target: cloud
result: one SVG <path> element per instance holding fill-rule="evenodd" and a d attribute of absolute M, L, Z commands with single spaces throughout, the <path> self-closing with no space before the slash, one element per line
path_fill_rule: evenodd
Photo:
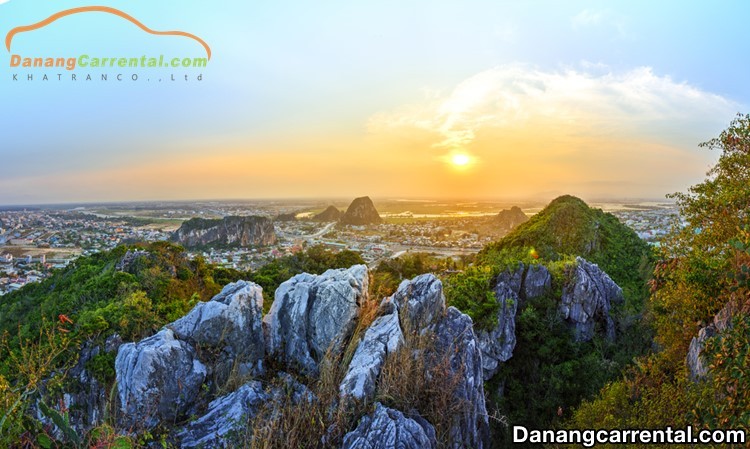
<path fill-rule="evenodd" d="M 391 136 L 390 143 L 395 145 L 407 135 L 424 145 L 425 154 L 442 161 L 451 154 L 467 153 L 486 163 L 503 165 L 521 170 L 526 166 L 534 166 L 536 171 L 565 182 L 591 186 L 604 181 L 623 184 L 634 183 L 671 191 L 693 182 L 696 172 L 702 176 L 712 156 L 696 151 L 697 144 L 715 136 L 742 107 L 734 101 L 658 74 L 647 66 L 621 72 L 588 63 L 583 70 L 544 71 L 524 65 L 506 65 L 480 72 L 460 83 L 451 91 L 426 97 L 424 101 L 374 115 L 368 123 L 368 131 L 374 136 Z"/>
<path fill-rule="evenodd" d="M 574 29 L 576 29 L 588 26 L 596 25 L 600 25 L 606 13 L 603 11 L 594 11 L 586 9 L 580 12 L 571 18 L 571 23 Z"/>
<path fill-rule="evenodd" d="M 632 39 L 635 37 L 629 30 L 627 25 L 628 21 L 626 17 L 616 12 L 609 10 L 596 10 L 584 9 L 570 19 L 572 30 L 581 31 L 585 29 L 606 28 L 615 30 L 619 38 L 628 39 Z"/>

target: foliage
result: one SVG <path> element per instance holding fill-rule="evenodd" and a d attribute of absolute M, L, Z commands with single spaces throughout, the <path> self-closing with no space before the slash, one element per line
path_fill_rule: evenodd
<path fill-rule="evenodd" d="M 555 261 L 568 256 L 580 256 L 598 265 L 623 289 L 626 299 L 635 311 L 641 308 L 643 298 L 647 297 L 646 282 L 650 275 L 652 254 L 648 245 L 636 235 L 634 231 L 623 224 L 614 216 L 599 209 L 590 208 L 586 203 L 575 197 L 567 195 L 553 200 L 547 207 L 524 223 L 517 227 L 501 240 L 489 245 L 481 251 L 478 257 L 480 262 L 491 263 L 496 259 L 505 260 L 515 252 L 519 260 L 532 258 L 544 261 Z"/>
<path fill-rule="evenodd" d="M 454 306 L 471 317 L 477 330 L 481 329 L 490 330 L 497 324 L 497 315 L 499 304 L 493 292 L 493 281 L 497 274 L 491 267 L 478 266 L 470 268 L 463 272 L 450 275 L 445 279 L 444 288 L 447 304 Z"/>
<path fill-rule="evenodd" d="M 750 219 L 750 115 L 739 115 L 719 137 L 701 145 L 721 152 L 718 162 L 708 173 L 705 181 L 690 188 L 687 193 L 674 193 L 685 226 L 676 225 L 662 243 L 659 261 L 655 268 L 648 305 L 648 320 L 653 324 L 661 351 L 644 358 L 615 385 L 602 391 L 598 399 L 582 406 L 573 418 L 573 424 L 599 427 L 613 414 L 612 403 L 618 403 L 617 417 L 620 427 L 645 427 L 679 423 L 708 428 L 729 427 L 750 428 L 750 401 L 747 387 L 750 383 L 750 344 L 748 323 L 750 312 L 750 289 L 747 283 L 747 275 L 750 271 L 749 239 L 747 229 Z M 702 355 L 710 365 L 707 377 L 695 383 L 688 380 L 685 358 L 688 346 L 700 328 L 712 322 L 722 308 L 728 315 L 729 327 L 706 341 Z"/>

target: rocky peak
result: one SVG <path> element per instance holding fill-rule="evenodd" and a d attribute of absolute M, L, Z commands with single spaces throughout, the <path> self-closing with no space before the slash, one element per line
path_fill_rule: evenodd
<path fill-rule="evenodd" d="M 351 203 L 347 210 L 340 219 L 340 223 L 352 225 L 362 225 L 377 224 L 382 222 L 382 220 L 372 201 L 368 196 L 357 198 Z"/>
<path fill-rule="evenodd" d="M 269 218 L 257 216 L 229 216 L 222 219 L 211 219 L 195 218 L 185 221 L 172 236 L 172 240 L 187 247 L 198 247 L 212 245 L 244 247 L 251 246 L 265 246 L 275 244 L 277 239 L 273 223 Z"/>
<path fill-rule="evenodd" d="M 510 209 L 502 210 L 494 217 L 494 221 L 498 224 L 500 229 L 505 231 L 509 231 L 521 224 L 529 220 L 528 216 L 517 206 L 514 206 Z"/>
<path fill-rule="evenodd" d="M 322 212 L 314 216 L 313 220 L 317 221 L 326 222 L 333 222 L 338 221 L 341 217 L 343 213 L 339 209 L 332 205 L 330 205 Z"/>

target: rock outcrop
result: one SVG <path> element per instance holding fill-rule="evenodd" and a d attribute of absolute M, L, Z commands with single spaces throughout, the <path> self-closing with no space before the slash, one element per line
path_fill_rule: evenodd
<path fill-rule="evenodd" d="M 367 299 L 369 276 L 367 266 L 357 265 L 347 269 L 329 270 L 321 275 L 300 274 L 281 284 L 275 293 L 275 299 L 269 312 L 264 319 L 267 349 L 269 354 L 307 374 L 317 374 L 318 364 L 329 349 L 336 350 L 352 331 L 359 313 L 360 306 Z"/>
<path fill-rule="evenodd" d="M 577 340 L 586 341 L 593 338 L 597 325 L 601 326 L 610 340 L 615 339 L 615 327 L 614 322 L 609 312 L 613 303 L 619 303 L 623 301 L 622 289 L 605 273 L 595 264 L 589 262 L 577 256 L 573 278 L 568 280 L 563 287 L 562 297 L 559 309 L 563 317 L 573 328 Z"/>
<path fill-rule="evenodd" d="M 246 420 L 256 415 L 258 411 L 271 397 L 265 390 L 261 382 L 257 381 L 251 381 L 230 394 L 217 398 L 209 404 L 207 412 L 196 420 L 191 422 L 180 432 L 175 436 L 183 449 L 202 448 L 222 448 L 231 447 L 229 438 L 233 436 L 238 432 L 245 429 Z"/>
<path fill-rule="evenodd" d="M 198 359 L 195 349 L 188 344 L 175 338 L 173 331 L 165 328 L 155 335 L 145 339 L 138 343 L 128 343 L 120 346 L 115 363 L 116 376 L 121 410 L 125 427 L 151 428 L 164 421 L 173 421 L 185 413 L 197 396 L 207 374 L 206 366 Z"/>
<path fill-rule="evenodd" d="M 283 403 L 284 398 L 288 395 L 292 403 L 314 400 L 314 396 L 307 387 L 301 384 L 285 373 L 280 373 L 277 377 L 278 381 L 265 388 L 262 382 L 255 380 L 248 382 L 233 392 L 215 399 L 209 404 L 206 412 L 199 418 L 189 423 L 182 429 L 175 434 L 174 438 L 179 442 L 182 449 L 205 448 L 229 448 L 236 447 L 236 440 L 251 436 L 247 434 L 247 422 L 256 416 L 261 408 L 269 404 L 276 406 Z"/>
<path fill-rule="evenodd" d="M 362 225 L 377 224 L 383 222 L 371 199 L 368 196 L 364 197 L 356 198 L 350 205 L 345 213 L 341 216 L 340 221 L 341 224 L 355 225 Z"/>
<path fill-rule="evenodd" d="M 263 371 L 262 365 L 265 352 L 265 345 L 263 337 L 262 320 L 263 297 L 261 287 L 256 284 L 244 281 L 229 284 L 217 295 L 208 302 L 200 302 L 188 314 L 167 326 L 180 339 L 193 345 L 208 346 L 224 350 L 221 362 L 227 375 L 236 363 L 240 375 L 260 375 Z"/>
<path fill-rule="evenodd" d="M 322 213 L 316 214 L 313 218 L 314 221 L 327 222 L 334 222 L 339 221 L 343 214 L 339 209 L 332 205 L 329 205 Z"/>
<path fill-rule="evenodd" d="M 388 354 L 393 354 L 405 341 L 400 327 L 398 313 L 395 307 L 391 307 L 391 312 L 377 318 L 366 331 L 363 338 L 359 343 L 350 363 L 346 374 L 340 386 L 340 393 L 342 397 L 350 397 L 361 400 L 372 395 L 375 391 L 377 380 Z"/>
<path fill-rule="evenodd" d="M 434 427 L 419 416 L 407 417 L 401 412 L 384 406 L 376 402 L 375 411 L 370 415 L 363 416 L 356 429 L 346 434 L 344 438 L 342 449 L 433 449 L 437 447 Z"/>
<path fill-rule="evenodd" d="M 445 309 L 445 299 L 442 288 L 442 283 L 433 274 L 422 274 L 411 280 L 404 280 L 389 300 L 398 308 L 402 330 L 406 332 L 419 332 L 433 322 L 442 315 Z"/>
<path fill-rule="evenodd" d="M 485 381 L 491 379 L 497 372 L 501 363 L 510 359 L 516 344 L 515 319 L 519 301 L 518 295 L 505 283 L 501 281 L 496 286 L 494 291 L 495 297 L 499 305 L 497 316 L 497 325 L 489 331 L 481 330 L 477 332 L 477 337 L 482 354 L 483 377 Z"/>
<path fill-rule="evenodd" d="M 447 357 L 447 375 L 458 379 L 453 391 L 455 398 L 464 406 L 462 411 L 454 414 L 450 434 L 451 448 L 457 449 L 469 447 L 477 449 L 489 448 L 489 424 L 485 401 L 481 350 L 474 332 L 471 318 L 454 307 L 449 307 L 445 316 L 436 326 L 436 363 L 440 363 Z"/>
<path fill-rule="evenodd" d="M 219 246 L 245 247 L 252 246 L 265 246 L 275 244 L 277 239 L 273 222 L 266 217 L 252 216 L 229 216 L 222 219 L 211 219 L 195 218 L 185 221 L 172 236 L 172 240 L 189 248 L 206 246 L 210 245 Z"/>
<path fill-rule="evenodd" d="M 494 218 L 495 221 L 500 229 L 507 232 L 513 229 L 519 225 L 529 220 L 528 216 L 517 206 L 513 206 L 511 209 L 503 210 L 498 213 Z"/>

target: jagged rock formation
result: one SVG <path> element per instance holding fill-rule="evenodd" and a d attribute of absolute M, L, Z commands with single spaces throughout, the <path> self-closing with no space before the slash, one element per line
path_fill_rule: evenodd
<path fill-rule="evenodd" d="M 494 293 L 499 305 L 497 325 L 491 331 L 481 330 L 477 332 L 477 336 L 482 355 L 483 380 L 489 380 L 497 373 L 500 364 L 510 359 L 516 344 L 515 319 L 519 301 L 518 295 L 505 283 L 501 281 L 496 286 Z"/>
<path fill-rule="evenodd" d="M 253 380 L 243 385 L 233 392 L 215 399 L 209 404 L 206 413 L 199 418 L 189 423 L 181 430 L 175 434 L 175 439 L 179 442 L 182 449 L 205 448 L 228 448 L 235 447 L 231 438 L 247 431 L 246 426 L 247 421 L 257 415 L 260 409 L 270 401 L 278 400 L 284 395 L 291 391 L 291 398 L 294 403 L 313 400 L 313 396 L 308 388 L 297 382 L 286 373 L 280 373 L 278 377 L 282 380 L 281 386 L 273 385 L 267 388 L 259 381 Z"/>
<path fill-rule="evenodd" d="M 503 210 L 498 213 L 494 218 L 494 220 L 498 225 L 501 230 L 508 231 L 529 220 L 528 216 L 517 206 L 513 206 L 511 209 Z"/>
<path fill-rule="evenodd" d="M 375 410 L 372 414 L 363 417 L 356 429 L 345 435 L 342 449 L 431 449 L 437 447 L 434 427 L 419 416 L 408 417 L 399 411 L 388 408 L 377 402 Z"/>
<path fill-rule="evenodd" d="M 257 416 L 261 408 L 273 418 L 284 404 L 318 400 L 308 388 L 284 373 L 279 373 L 280 382 L 249 381 L 225 395 L 211 398 L 212 391 L 216 391 L 215 378 L 223 357 L 235 358 L 252 369 L 261 367 L 264 343 L 276 366 L 285 364 L 313 378 L 318 374 L 318 364 L 347 344 L 367 294 L 369 275 L 366 265 L 357 265 L 347 269 L 330 270 L 319 276 L 304 274 L 296 276 L 278 287 L 271 310 L 261 326 L 262 293 L 257 285 L 242 281 L 229 285 L 209 302 L 199 304 L 184 317 L 168 325 L 155 335 L 139 342 L 120 345 L 115 364 L 121 414 L 120 429 L 143 430 L 182 421 L 190 414 L 198 417 L 172 431 L 170 440 L 184 448 L 226 448 L 235 443 L 234 435 L 247 435 L 247 421 Z M 375 395 L 382 369 L 390 355 L 398 351 L 408 341 L 430 341 L 428 348 L 407 348 L 409 357 L 424 357 L 424 376 L 449 380 L 450 390 L 446 392 L 461 408 L 454 410 L 448 429 L 452 448 L 486 448 L 489 442 L 480 346 L 469 317 L 451 306 L 446 311 L 441 282 L 432 275 L 423 275 L 402 283 L 397 292 L 382 302 L 375 319 L 363 333 L 339 389 L 341 400 L 325 405 L 331 409 L 348 406 L 348 399 L 362 400 Z M 378 405 L 374 414 L 362 418 L 358 427 L 344 437 L 344 447 L 437 447 L 434 427 L 415 413 L 404 414 Z M 205 355 L 207 348 L 220 348 L 222 356 L 217 358 Z"/>
<path fill-rule="evenodd" d="M 341 224 L 355 225 L 362 225 L 377 224 L 382 222 L 382 220 L 372 201 L 369 197 L 365 196 L 365 197 L 356 198 L 350 205 L 345 213 L 341 216 L 340 221 Z"/>
<path fill-rule="evenodd" d="M 605 273 L 595 264 L 589 262 L 577 256 L 575 272 L 572 279 L 563 286 L 563 291 L 559 309 L 564 319 L 572 325 L 577 339 L 585 341 L 593 338 L 597 324 L 603 327 L 609 340 L 615 340 L 615 327 L 614 322 L 609 312 L 613 303 L 621 303 L 623 299 L 622 289 Z"/>
<path fill-rule="evenodd" d="M 192 404 L 192 399 L 196 397 L 207 375 L 207 368 L 198 358 L 194 348 L 185 342 L 178 340 L 170 329 L 165 328 L 155 335 L 145 339 L 138 343 L 128 343 L 121 346 L 116 357 L 115 366 L 121 410 L 125 427 L 152 428 L 164 421 L 173 421 L 186 412 Z"/>
<path fill-rule="evenodd" d="M 138 343 L 123 344 L 119 349 L 115 363 L 120 405 L 126 424 L 150 428 L 165 420 L 176 419 L 188 411 L 194 403 L 200 389 L 209 375 L 213 376 L 216 383 L 223 384 L 234 368 L 238 376 L 257 375 L 263 372 L 264 343 L 261 317 L 263 300 L 261 288 L 253 283 L 241 281 L 228 285 L 210 301 L 198 303 L 187 315 L 168 325 L 157 334 Z M 202 361 L 195 348 L 208 349 L 213 347 L 221 354 L 210 361 L 205 354 Z"/>
<path fill-rule="evenodd" d="M 339 209 L 332 205 L 330 205 L 322 212 L 314 216 L 312 220 L 323 222 L 334 222 L 339 220 L 343 214 Z"/>
<path fill-rule="evenodd" d="M 375 391 L 377 380 L 388 354 L 393 354 L 405 342 L 399 323 L 398 312 L 395 307 L 391 307 L 391 312 L 377 318 L 366 331 L 363 338 L 358 345 L 340 388 L 341 397 L 352 397 L 361 400 L 372 395 Z"/>
<path fill-rule="evenodd" d="M 252 216 L 241 217 L 237 216 L 229 216 L 222 219 L 211 219 L 193 218 L 184 222 L 172 236 L 172 240 L 186 247 L 197 247 L 213 245 L 247 247 L 248 246 L 265 246 L 275 244 L 277 239 L 273 222 L 266 217 Z"/>
<path fill-rule="evenodd" d="M 265 348 L 262 331 L 262 315 L 263 299 L 261 286 L 245 281 L 240 281 L 226 285 L 222 291 L 208 302 L 200 302 L 188 314 L 167 326 L 178 338 L 195 346 L 222 348 L 221 362 L 225 378 L 236 363 L 240 375 L 258 375 L 262 373 Z"/>
<path fill-rule="evenodd" d="M 390 299 L 400 312 L 400 320 L 402 328 L 407 332 L 413 333 L 422 330 L 442 315 L 445 309 L 445 299 L 442 288 L 442 284 L 433 274 L 422 274 L 413 279 L 403 281 Z"/>
<path fill-rule="evenodd" d="M 552 278 L 547 268 L 542 265 L 532 265 L 526 266 L 520 262 L 515 270 L 507 270 L 499 274 L 496 283 L 494 293 L 499 305 L 497 316 L 497 325 L 489 331 L 481 330 L 477 332 L 477 336 L 483 356 L 484 381 L 491 379 L 497 372 L 501 363 L 510 359 L 516 344 L 515 323 L 517 311 L 525 301 L 543 296 L 551 290 Z"/>
<path fill-rule="evenodd" d="M 180 441 L 182 449 L 208 447 L 213 448 L 228 447 L 228 437 L 244 427 L 244 420 L 254 415 L 270 399 L 270 395 L 266 393 L 261 382 L 257 381 L 250 381 L 231 393 L 213 400 L 209 405 L 206 414 L 191 422 L 180 432 L 176 435 L 176 439 Z"/>
<path fill-rule="evenodd" d="M 308 374 L 315 374 L 318 370 L 318 365 L 329 348 L 336 349 L 351 332 L 358 316 L 360 306 L 368 297 L 369 274 L 366 265 L 357 265 L 348 269 L 329 270 L 319 276 L 303 273 L 281 284 L 275 294 L 275 299 L 268 314 L 264 319 L 267 335 L 266 341 L 268 353 Z"/>
<path fill-rule="evenodd" d="M 435 332 L 437 339 L 436 348 L 437 352 L 436 363 L 440 363 L 441 358 L 448 357 L 448 375 L 459 379 L 453 393 L 460 402 L 466 405 L 465 409 L 460 413 L 456 413 L 453 417 L 453 424 L 450 430 L 451 447 L 456 449 L 469 447 L 479 449 L 489 447 L 489 424 L 485 401 L 481 350 L 473 329 L 473 324 L 471 318 L 453 307 L 449 307 L 446 315 L 438 324 Z"/>

